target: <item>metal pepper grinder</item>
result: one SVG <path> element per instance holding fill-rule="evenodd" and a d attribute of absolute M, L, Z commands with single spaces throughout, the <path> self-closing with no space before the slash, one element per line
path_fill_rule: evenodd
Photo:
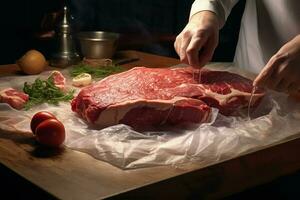
<path fill-rule="evenodd" d="M 56 51 L 52 56 L 50 59 L 50 64 L 51 66 L 64 68 L 71 65 L 77 64 L 81 60 L 79 55 L 76 50 L 75 43 L 74 39 L 73 38 L 72 31 L 70 23 L 70 17 L 67 6 L 64 6 L 63 19 L 61 23 L 59 24 L 58 28 L 58 32 L 56 38 Z"/>

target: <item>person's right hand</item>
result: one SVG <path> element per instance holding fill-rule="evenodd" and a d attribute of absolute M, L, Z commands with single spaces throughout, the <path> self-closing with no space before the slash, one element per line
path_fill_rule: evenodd
<path fill-rule="evenodd" d="M 179 56 L 181 61 L 194 67 L 200 68 L 204 66 L 208 62 L 211 60 L 215 49 L 218 43 L 219 35 L 219 23 L 216 14 L 210 11 L 201 11 L 201 12 L 194 14 L 191 18 L 189 22 L 180 34 L 176 38 L 174 45 L 176 51 Z"/>

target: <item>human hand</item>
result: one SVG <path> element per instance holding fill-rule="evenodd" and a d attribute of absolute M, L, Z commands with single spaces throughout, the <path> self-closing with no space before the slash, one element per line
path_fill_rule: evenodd
<path fill-rule="evenodd" d="M 202 67 L 211 60 L 215 49 L 218 43 L 219 33 L 219 23 L 216 14 L 210 11 L 202 11 L 192 16 L 189 22 L 180 34 L 176 38 L 174 45 L 176 51 L 179 56 L 181 61 L 194 67 Z"/>
<path fill-rule="evenodd" d="M 259 86 L 264 87 L 264 86 L 277 91 L 284 92 L 291 94 L 297 94 L 300 90 L 300 35 L 297 36 L 280 48 L 280 50 L 273 56 L 271 58 L 263 69 L 253 82 L 254 86 Z"/>

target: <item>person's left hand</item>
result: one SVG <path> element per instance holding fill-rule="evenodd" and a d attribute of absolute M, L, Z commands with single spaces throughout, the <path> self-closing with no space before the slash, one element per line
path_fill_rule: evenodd
<path fill-rule="evenodd" d="M 268 87 L 269 88 L 281 92 L 285 92 L 291 94 L 297 94 L 300 90 L 300 35 L 297 36 L 280 48 L 280 50 L 273 56 L 271 58 L 263 69 L 260 73 L 256 78 L 253 83 L 254 86 Z"/>

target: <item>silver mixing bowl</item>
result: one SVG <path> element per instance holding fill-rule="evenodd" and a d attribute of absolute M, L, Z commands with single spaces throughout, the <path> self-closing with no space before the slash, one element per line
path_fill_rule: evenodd
<path fill-rule="evenodd" d="M 86 32 L 79 32 L 77 35 L 78 40 L 79 38 L 80 47 L 82 55 L 86 58 L 97 59 L 108 58 L 112 58 L 116 50 L 117 44 L 117 42 L 119 38 L 119 34 L 117 33 L 106 32 L 98 31 L 88 31 Z"/>

